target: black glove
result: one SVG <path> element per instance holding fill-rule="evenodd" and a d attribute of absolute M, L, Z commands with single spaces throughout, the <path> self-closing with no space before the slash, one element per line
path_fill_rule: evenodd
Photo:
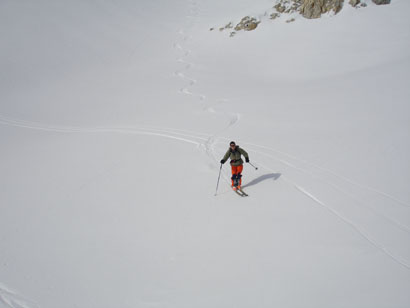
<path fill-rule="evenodd" d="M 249 163 L 249 158 L 247 156 L 245 159 L 246 163 Z"/>
<path fill-rule="evenodd" d="M 219 162 L 222 164 L 226 163 L 225 162 L 225 160 L 223 159 Z"/>

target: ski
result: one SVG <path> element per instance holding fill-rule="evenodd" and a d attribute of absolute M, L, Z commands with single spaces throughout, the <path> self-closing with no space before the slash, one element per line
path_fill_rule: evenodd
<path fill-rule="evenodd" d="M 239 190 L 243 195 L 244 196 L 248 196 L 248 194 L 243 191 L 241 187 Z"/>
<path fill-rule="evenodd" d="M 238 196 L 245 197 L 245 195 L 244 195 L 240 192 L 238 191 L 240 190 L 234 190 L 234 191 Z"/>
<path fill-rule="evenodd" d="M 242 197 L 246 197 L 249 195 L 247 194 L 241 189 L 236 189 L 238 190 L 234 190 L 236 194 Z"/>

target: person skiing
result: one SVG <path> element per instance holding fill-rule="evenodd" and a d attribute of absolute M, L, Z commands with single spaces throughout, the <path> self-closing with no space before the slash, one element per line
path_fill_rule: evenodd
<path fill-rule="evenodd" d="M 241 182 L 243 167 L 243 163 L 244 163 L 241 157 L 242 154 L 245 158 L 245 162 L 249 163 L 249 156 L 247 152 L 243 149 L 238 146 L 234 141 L 230 141 L 230 146 L 220 163 L 223 164 L 227 161 L 228 158 L 230 158 L 230 162 L 232 173 L 232 187 L 234 190 L 241 189 Z"/>

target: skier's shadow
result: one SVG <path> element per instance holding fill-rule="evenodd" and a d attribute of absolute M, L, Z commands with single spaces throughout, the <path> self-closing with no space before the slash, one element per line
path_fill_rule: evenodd
<path fill-rule="evenodd" d="M 248 183 L 242 186 L 244 188 L 252 186 L 257 184 L 263 181 L 271 179 L 274 181 L 276 181 L 281 175 L 281 173 L 271 173 L 267 174 L 260 176 L 259 177 L 254 179 Z"/>

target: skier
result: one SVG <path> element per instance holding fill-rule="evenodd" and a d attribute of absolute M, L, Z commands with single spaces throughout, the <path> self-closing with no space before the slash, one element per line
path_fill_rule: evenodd
<path fill-rule="evenodd" d="M 233 190 L 241 189 L 241 181 L 243 166 L 243 159 L 242 161 L 241 156 L 242 154 L 245 158 L 245 162 L 249 163 L 249 156 L 247 152 L 238 146 L 236 144 L 234 141 L 230 141 L 230 146 L 228 150 L 221 161 L 219 163 L 224 164 L 227 160 L 228 158 L 232 159 L 230 161 L 232 173 L 232 186 Z"/>

